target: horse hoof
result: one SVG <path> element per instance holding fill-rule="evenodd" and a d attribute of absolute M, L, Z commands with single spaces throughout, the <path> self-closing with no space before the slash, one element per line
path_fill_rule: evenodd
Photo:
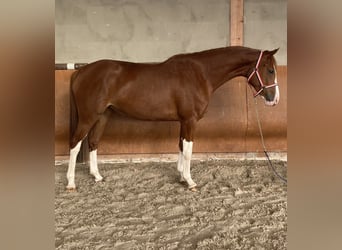
<path fill-rule="evenodd" d="M 76 187 L 66 187 L 66 190 L 69 192 L 76 192 Z"/>
<path fill-rule="evenodd" d="M 97 183 L 98 182 L 105 182 L 105 179 L 102 177 L 98 179 L 95 178 L 95 182 Z"/>
<path fill-rule="evenodd" d="M 198 186 L 194 183 L 193 185 L 189 186 L 189 190 L 193 192 L 197 192 L 198 190 L 196 187 Z"/>

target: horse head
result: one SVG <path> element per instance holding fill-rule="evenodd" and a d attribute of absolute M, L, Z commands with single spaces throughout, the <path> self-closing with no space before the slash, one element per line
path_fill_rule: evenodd
<path fill-rule="evenodd" d="M 265 100 L 265 104 L 269 106 L 275 106 L 279 101 L 279 89 L 277 81 L 277 68 L 275 59 L 274 55 L 278 50 L 280 48 L 270 51 L 261 51 L 257 62 L 255 67 L 251 71 L 248 78 L 248 83 L 253 87 L 256 92 L 253 97 L 257 97 L 259 94 Z"/>

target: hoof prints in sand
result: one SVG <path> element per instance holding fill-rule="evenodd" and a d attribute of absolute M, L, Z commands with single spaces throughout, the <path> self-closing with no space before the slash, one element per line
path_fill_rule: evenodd
<path fill-rule="evenodd" d="M 272 175 L 264 161 L 250 161 L 221 160 L 217 161 L 192 162 L 192 175 L 198 186 L 198 192 L 190 192 L 186 186 L 178 182 L 179 178 L 175 163 L 144 163 L 106 164 L 98 166 L 106 182 L 95 183 L 89 172 L 89 167 L 85 165 L 78 165 L 76 171 L 77 192 L 69 192 L 65 191 L 67 165 L 55 166 L 55 249 L 286 249 L 287 212 L 286 199 L 286 186 Z M 286 162 L 273 162 L 282 175 L 286 175 Z"/>

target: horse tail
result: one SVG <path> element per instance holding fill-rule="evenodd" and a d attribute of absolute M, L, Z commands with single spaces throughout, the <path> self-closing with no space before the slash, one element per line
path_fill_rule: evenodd
<path fill-rule="evenodd" d="M 76 131 L 78 123 L 78 113 L 73 90 L 73 84 L 77 77 L 79 71 L 75 71 L 71 76 L 70 83 L 70 125 L 69 132 L 70 130 L 69 137 L 69 141 L 70 149 L 72 143 L 73 137 Z M 87 137 L 83 139 L 81 146 L 80 151 L 77 156 L 77 160 L 75 160 L 79 163 L 84 163 L 89 160 L 88 138 Z"/>
<path fill-rule="evenodd" d="M 76 130 L 78 122 L 78 114 L 73 91 L 72 87 L 73 83 L 77 77 L 78 71 L 76 71 L 71 75 L 70 86 L 70 125 L 69 132 L 70 130 L 69 137 L 69 142 L 71 146 L 73 136 Z"/>

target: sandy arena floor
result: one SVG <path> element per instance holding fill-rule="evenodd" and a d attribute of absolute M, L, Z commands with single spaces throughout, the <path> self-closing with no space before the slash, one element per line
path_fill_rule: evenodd
<path fill-rule="evenodd" d="M 77 193 L 65 191 L 67 163 L 55 167 L 55 249 L 210 249 L 286 249 L 287 213 L 287 187 L 270 172 L 266 161 L 238 160 L 209 160 L 207 161 L 193 161 L 191 171 L 193 179 L 198 185 L 198 192 L 191 192 L 182 184 L 178 182 L 179 178 L 175 163 L 164 162 L 99 164 L 100 173 L 105 177 L 105 182 L 95 184 L 87 165 L 77 165 L 76 172 Z M 287 163 L 283 161 L 273 161 L 279 173 L 286 176 Z"/>

